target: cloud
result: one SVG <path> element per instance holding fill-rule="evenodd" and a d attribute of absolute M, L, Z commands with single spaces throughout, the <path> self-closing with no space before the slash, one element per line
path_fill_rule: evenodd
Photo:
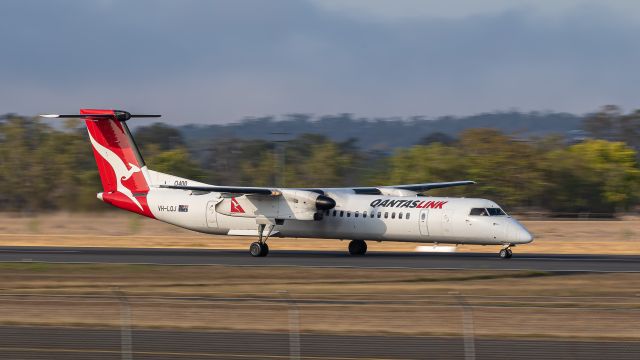
<path fill-rule="evenodd" d="M 433 0 L 311 0 L 315 5 L 322 9 L 343 14 L 360 19 L 365 19 L 381 21 L 401 21 L 421 19 L 462 19 L 475 16 L 489 16 L 512 11 L 527 11 L 533 15 L 546 17 L 551 16 L 563 16 L 582 7 L 599 7 L 622 14 L 637 14 L 640 9 L 640 3 L 634 0 L 619 0 L 615 1 L 593 0 L 558 0 L 554 1 L 524 0 L 515 1 L 511 0 L 455 0 L 451 1 Z"/>
<path fill-rule="evenodd" d="M 44 1 L 7 1 L 0 2 L 0 112 L 36 113 L 73 111 L 80 107 L 114 107 L 135 111 L 164 113 L 171 122 L 229 122 L 248 116 L 297 112 L 320 114 L 350 112 L 368 116 L 465 114 L 517 107 L 526 110 L 554 110 L 584 113 L 610 102 L 630 108 L 638 107 L 640 45 L 637 40 L 639 22 L 618 13 L 619 5 L 608 7 L 603 3 L 561 0 L 559 5 L 572 11 L 554 10 L 554 15 L 540 15 L 552 7 L 546 2 L 520 1 L 521 7 L 494 0 L 456 8 L 445 4 L 435 18 L 415 17 L 399 21 L 395 15 L 384 21 L 372 20 L 372 13 L 406 13 L 411 0 L 387 2 L 372 0 L 356 19 L 341 3 L 289 0 L 270 2 L 258 0 L 214 1 L 115 0 L 94 2 L 76 0 Z M 427 0 L 414 3 L 416 15 L 434 3 Z M 362 5 L 366 2 L 351 1 L 348 6 Z"/>

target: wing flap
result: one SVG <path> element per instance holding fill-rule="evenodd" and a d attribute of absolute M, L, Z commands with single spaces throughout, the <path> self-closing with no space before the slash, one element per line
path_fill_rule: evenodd
<path fill-rule="evenodd" d="M 185 190 L 208 192 L 232 193 L 235 194 L 254 194 L 263 195 L 278 196 L 282 193 L 276 189 L 259 187 L 244 187 L 222 186 L 216 186 L 212 185 L 204 186 L 191 186 L 169 185 L 161 185 L 158 187 L 163 188 Z"/>

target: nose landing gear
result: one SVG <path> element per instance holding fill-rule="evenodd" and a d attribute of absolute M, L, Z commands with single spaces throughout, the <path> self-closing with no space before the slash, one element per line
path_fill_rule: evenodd
<path fill-rule="evenodd" d="M 360 256 L 365 254 L 367 250 L 367 245 L 365 241 L 363 240 L 351 240 L 349 244 L 348 249 L 350 254 L 354 256 Z"/>
<path fill-rule="evenodd" d="M 511 245 L 512 244 L 509 244 L 501 249 L 499 252 L 499 257 L 503 259 L 510 259 L 512 256 L 512 250 L 510 249 Z"/>

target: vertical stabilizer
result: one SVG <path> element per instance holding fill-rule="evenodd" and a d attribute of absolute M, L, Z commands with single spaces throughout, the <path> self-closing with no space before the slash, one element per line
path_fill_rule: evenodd
<path fill-rule="evenodd" d="M 118 207 L 150 217 L 153 217 L 147 205 L 146 198 L 149 188 L 147 172 L 145 164 L 125 122 L 131 116 L 127 113 L 111 110 L 87 109 L 81 109 L 80 114 L 84 116 L 97 165 L 104 191 L 99 197 L 104 201 Z"/>

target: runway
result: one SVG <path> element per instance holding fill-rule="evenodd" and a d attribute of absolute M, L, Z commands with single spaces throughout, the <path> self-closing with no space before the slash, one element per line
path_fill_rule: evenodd
<path fill-rule="evenodd" d="M 247 251 L 231 250 L 187 249 L 106 248 L 34 247 L 0 247 L 0 262 L 95 263 L 189 265 L 265 266 L 333 267 L 378 268 L 447 269 L 522 270 L 588 272 L 640 272 L 640 256 L 582 255 L 519 254 L 515 252 L 513 258 L 507 260 L 498 258 L 497 254 L 481 253 L 421 253 L 399 252 L 370 252 L 363 256 L 354 257 L 345 252 L 321 251 L 284 251 L 272 250 L 267 258 L 252 258 Z"/>
<path fill-rule="evenodd" d="M 176 359 L 286 359 L 294 358 L 307 359 L 373 360 L 416 359 L 465 359 L 464 340 L 458 337 L 408 336 L 301 334 L 292 352 L 296 355 L 292 357 L 289 333 L 221 332 L 133 329 L 131 339 L 132 358 L 161 360 Z M 90 329 L 47 327 L 0 326 L 0 357 L 10 359 L 62 359 L 66 360 L 81 359 L 107 359 L 126 358 L 121 356 L 121 334 L 119 329 Z M 473 352 L 476 359 L 542 359 L 546 358 L 563 359 L 637 359 L 640 352 L 640 343 L 628 341 L 573 340 L 563 339 L 488 339 L 476 338 L 474 342 Z"/>

